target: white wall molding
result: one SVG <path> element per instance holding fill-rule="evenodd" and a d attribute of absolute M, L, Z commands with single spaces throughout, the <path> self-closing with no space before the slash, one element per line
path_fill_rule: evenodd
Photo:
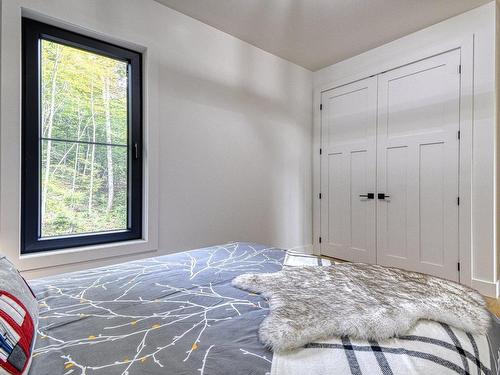
<path fill-rule="evenodd" d="M 302 245 L 288 248 L 285 250 L 289 250 L 297 252 L 301 252 L 305 254 L 313 254 L 313 246 L 312 244 L 308 244 L 306 245 Z"/>
<path fill-rule="evenodd" d="M 500 286 L 499 281 L 495 282 L 480 280 L 473 279 L 471 285 L 471 287 L 475 289 L 483 295 L 493 297 L 498 296 L 500 292 Z"/>

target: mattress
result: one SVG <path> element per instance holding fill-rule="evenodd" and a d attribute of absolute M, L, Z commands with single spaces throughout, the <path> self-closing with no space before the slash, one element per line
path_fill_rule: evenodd
<path fill-rule="evenodd" d="M 258 342 L 258 327 L 268 313 L 268 304 L 260 296 L 231 287 L 232 278 L 244 273 L 275 272 L 282 268 L 286 251 L 250 243 L 233 243 L 224 245 L 153 258 L 31 281 L 31 285 L 40 303 L 40 317 L 37 342 L 30 375 L 103 375 L 120 374 L 181 375 L 186 374 L 211 375 L 270 374 L 273 355 Z M 490 346 L 490 355 L 482 359 L 485 365 L 476 370 L 473 357 L 469 358 L 471 373 L 497 373 L 498 349 L 500 345 L 500 328 L 496 327 L 488 339 Z M 462 365 L 463 350 L 459 344 L 452 344 L 445 356 L 456 356 L 452 361 L 458 364 L 459 373 L 468 373 Z M 435 347 L 430 344 L 418 350 L 435 354 Z M 353 346 L 342 344 L 342 352 L 351 355 Z M 374 366 L 369 374 L 386 373 Z M 433 340 L 432 329 L 421 333 Z M 399 356 L 400 361 L 409 360 L 404 353 Z"/>

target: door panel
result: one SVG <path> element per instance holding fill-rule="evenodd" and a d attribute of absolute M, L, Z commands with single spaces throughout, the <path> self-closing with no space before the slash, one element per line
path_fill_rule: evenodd
<path fill-rule="evenodd" d="M 445 231 L 444 225 L 445 215 L 443 208 L 443 202 L 446 200 L 444 182 L 445 174 L 444 155 L 445 149 L 443 141 L 438 143 L 420 145 L 419 157 L 420 195 L 420 213 L 419 217 L 420 223 L 420 261 L 426 263 L 440 265 L 444 264 L 444 236 L 442 235 Z"/>
<path fill-rule="evenodd" d="M 377 262 L 383 265 L 394 266 L 431 274 L 453 280 L 458 280 L 457 262 L 458 258 L 458 177 L 459 143 L 457 135 L 459 130 L 460 50 L 455 50 L 387 72 L 379 76 L 378 104 L 377 185 L 378 192 L 390 195 L 385 200 L 377 200 Z"/>
<path fill-rule="evenodd" d="M 408 147 L 392 147 L 387 149 L 386 157 L 387 191 L 391 191 L 391 204 L 386 207 L 387 211 L 385 227 L 386 227 L 386 246 L 387 252 L 390 256 L 403 259 L 407 258 L 407 240 L 406 236 L 407 220 L 407 195 L 408 177 L 407 173 L 408 155 Z"/>
<path fill-rule="evenodd" d="M 321 183 L 322 198 L 321 205 L 321 233 L 322 237 L 321 250 L 322 254 L 352 261 L 376 262 L 375 200 L 359 196 L 375 192 L 376 180 L 376 121 L 377 85 L 376 78 L 372 77 L 322 93 L 322 140 Z"/>
<path fill-rule="evenodd" d="M 367 212 L 370 208 L 365 199 L 360 199 L 359 192 L 364 193 L 362 189 L 369 186 L 367 179 L 366 179 L 368 172 L 367 168 L 371 167 L 370 159 L 368 161 L 368 152 L 365 150 L 361 151 L 354 151 L 350 153 L 350 187 L 360 187 L 357 189 L 355 188 L 350 190 L 351 220 L 351 247 L 359 251 L 363 251 L 376 244 L 370 244 L 369 233 L 369 228 L 372 224 L 367 222 Z"/>
<path fill-rule="evenodd" d="M 348 196 L 348 187 L 345 182 L 348 178 L 347 164 L 343 153 L 333 153 L 328 156 L 328 165 L 329 177 L 328 190 L 326 195 L 329 208 L 329 212 L 349 212 L 349 200 L 345 198 Z M 348 230 L 349 232 L 349 219 L 348 215 L 332 215 L 328 223 L 328 235 L 327 237 L 332 245 L 339 245 L 349 241 Z"/>

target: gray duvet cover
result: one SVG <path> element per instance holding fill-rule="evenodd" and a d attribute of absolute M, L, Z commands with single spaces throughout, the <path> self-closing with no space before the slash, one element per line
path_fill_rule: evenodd
<path fill-rule="evenodd" d="M 259 325 L 268 312 L 268 305 L 262 297 L 231 287 L 233 277 L 244 273 L 275 272 L 281 269 L 285 254 L 284 250 L 246 243 L 233 243 L 218 246 L 36 280 L 30 282 L 40 303 L 40 318 L 37 342 L 30 375 L 121 375 L 192 375 L 214 375 L 265 374 L 271 371 L 272 354 L 259 343 L 257 333 Z M 492 366 L 485 374 L 497 374 L 500 348 L 500 322 L 496 319 L 489 338 Z M 456 354 L 455 362 L 460 364 L 464 353 L 460 344 L 448 345 L 451 355 Z M 353 357 L 353 348 L 351 344 L 342 346 L 347 359 Z M 379 373 L 375 364 L 370 370 L 369 375 Z M 460 374 L 470 373 L 459 366 L 456 372 Z M 407 361 L 412 358 L 402 355 L 400 361 Z"/>
<path fill-rule="evenodd" d="M 235 243 L 63 275 L 30 282 L 40 302 L 40 314 L 39 333 L 30 375 L 173 374 L 264 374 L 270 371 L 272 356 L 258 341 L 257 331 L 261 321 L 267 314 L 268 304 L 259 296 L 242 291 L 231 286 L 231 280 L 237 275 L 249 272 L 274 272 L 280 270 L 285 254 L 283 250 L 247 243 Z"/>

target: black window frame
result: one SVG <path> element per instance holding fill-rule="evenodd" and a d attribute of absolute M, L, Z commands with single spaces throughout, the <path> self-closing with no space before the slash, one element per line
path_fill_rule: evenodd
<path fill-rule="evenodd" d="M 141 239 L 142 235 L 143 169 L 142 150 L 143 135 L 142 114 L 143 108 L 142 99 L 142 54 L 138 52 L 87 36 L 27 18 L 22 18 L 22 90 L 22 149 L 21 240 L 21 253 L 25 254 L 69 248 L 88 246 Z M 124 230 L 41 238 L 41 216 L 40 207 L 41 199 L 40 184 L 41 166 L 40 101 L 41 97 L 40 66 L 40 40 L 47 40 L 115 59 L 128 63 L 128 136 L 127 144 L 128 174 L 127 186 L 128 192 L 128 228 Z"/>

